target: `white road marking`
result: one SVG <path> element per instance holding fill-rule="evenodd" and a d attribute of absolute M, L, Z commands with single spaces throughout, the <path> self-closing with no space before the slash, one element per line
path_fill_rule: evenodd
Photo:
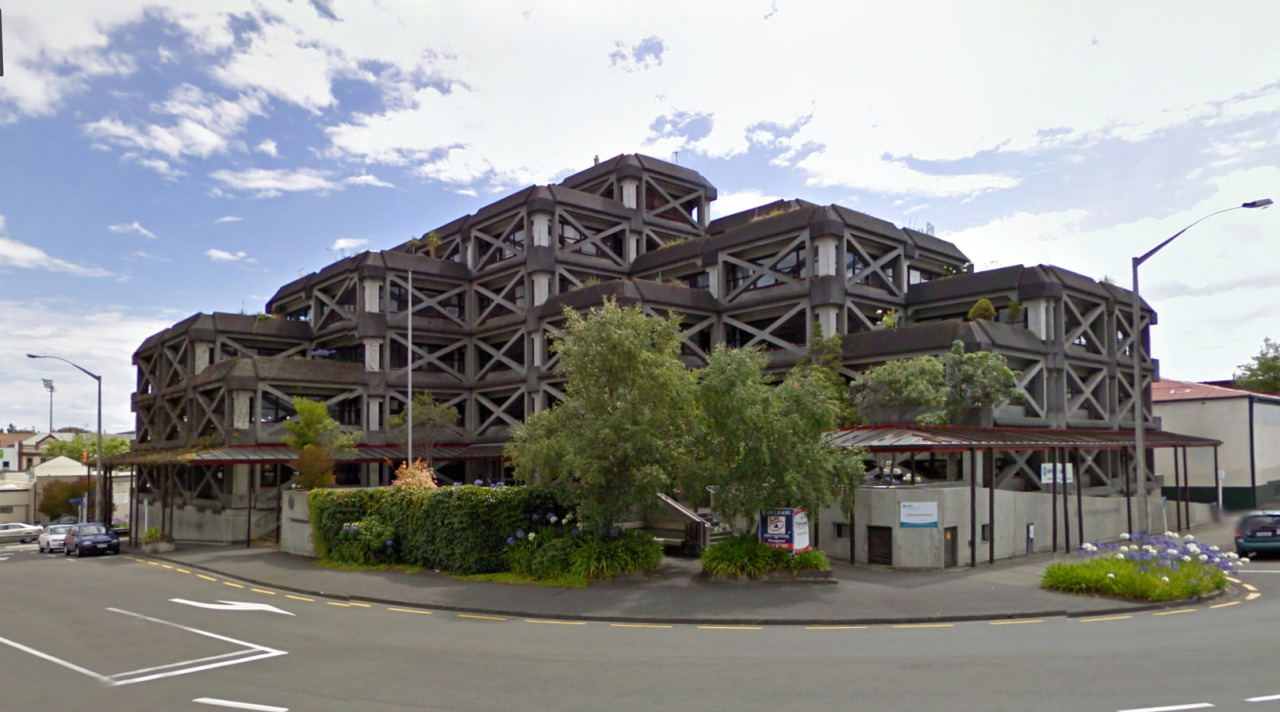
<path fill-rule="evenodd" d="M 169 600 L 172 602 L 206 609 L 228 611 L 257 611 L 272 612 L 292 616 L 296 615 L 288 611 L 283 610 L 269 604 L 249 602 L 225 601 L 220 601 L 216 603 L 207 603 L 175 598 Z"/>
<path fill-rule="evenodd" d="M 1244 701 L 1254 703 L 1258 702 L 1262 702 L 1275 701 L 1280 700 L 1280 695 L 1268 695 L 1270 696 L 1265 696 L 1249 698 Z"/>
<path fill-rule="evenodd" d="M 109 675 L 104 675 L 10 639 L 0 637 L 0 643 L 97 680 L 109 686 L 120 686 L 172 677 L 274 657 L 288 655 L 286 651 L 274 649 L 116 608 L 106 608 L 111 612 L 124 614 L 142 620 L 172 627 L 239 646 L 245 650 Z M 250 709 L 287 709 L 283 708 L 245 708 Z"/>
<path fill-rule="evenodd" d="M 1214 707 L 1214 705 L 1209 703 L 1193 703 L 1195 704 L 1156 707 L 1121 710 L 1118 712 L 1177 712 L 1183 710 L 1205 709 Z"/>
<path fill-rule="evenodd" d="M 10 557 L 8 556 L 0 556 L 0 562 L 7 561 Z"/>
<path fill-rule="evenodd" d="M 288 712 L 288 708 L 282 707 L 224 700 L 213 698 L 196 698 L 191 701 L 202 704 L 263 712 Z"/>

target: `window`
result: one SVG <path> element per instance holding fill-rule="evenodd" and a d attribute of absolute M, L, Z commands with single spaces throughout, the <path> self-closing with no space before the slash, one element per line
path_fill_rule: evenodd
<path fill-rule="evenodd" d="M 259 472 L 259 488 L 270 488 L 279 486 L 279 465 L 273 463 L 262 465 Z"/>
<path fill-rule="evenodd" d="M 333 359 L 339 362 L 363 364 L 365 360 L 364 344 L 355 344 L 353 345 L 341 346 L 336 349 Z"/>
<path fill-rule="evenodd" d="M 850 523 L 836 522 L 834 524 L 836 536 L 839 539 L 850 539 L 852 532 L 852 526 Z"/>
<path fill-rule="evenodd" d="M 263 393 L 261 409 L 262 410 L 261 419 L 261 424 L 272 424 L 284 421 L 296 414 L 290 403 L 286 403 L 271 393 Z"/>
<path fill-rule="evenodd" d="M 845 256 L 845 278 L 852 278 L 865 269 L 867 265 L 863 261 L 858 253 L 851 250 L 847 250 Z"/>
<path fill-rule="evenodd" d="M 908 268 L 908 283 L 913 285 L 924 283 L 937 279 L 939 275 L 913 267 Z"/>
<path fill-rule="evenodd" d="M 709 272 L 703 271 L 686 276 L 680 279 L 687 287 L 697 289 L 708 290 L 710 286 Z"/>
<path fill-rule="evenodd" d="M 14 510 L 14 506 L 0 506 L 0 514 L 12 514 Z"/>
<path fill-rule="evenodd" d="M 361 425 L 361 405 L 362 399 L 358 397 L 351 397 L 328 406 L 331 417 L 341 425 L 356 426 Z"/>
<path fill-rule="evenodd" d="M 796 279 L 805 279 L 808 275 L 808 266 L 805 257 L 805 252 L 802 247 L 798 247 L 781 259 L 773 270 Z"/>
<path fill-rule="evenodd" d="M 725 275 L 727 288 L 731 291 L 743 286 L 749 280 L 752 275 L 752 271 L 744 266 L 736 264 L 728 264 Z"/>
<path fill-rule="evenodd" d="M 304 322 L 309 319 L 310 307 L 306 306 L 286 313 L 285 317 L 287 321 L 299 321 Z"/>
<path fill-rule="evenodd" d="M 981 524 L 980 536 L 980 540 L 984 542 L 991 541 L 991 526 L 988 522 L 987 524 Z"/>
<path fill-rule="evenodd" d="M 392 284 L 388 291 L 389 311 L 393 313 L 404 311 L 408 309 L 408 291 L 404 286 L 397 284 Z"/>

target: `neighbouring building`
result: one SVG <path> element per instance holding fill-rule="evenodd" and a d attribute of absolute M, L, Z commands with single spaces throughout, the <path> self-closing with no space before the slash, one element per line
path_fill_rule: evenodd
<path fill-rule="evenodd" d="M 1175 452 L 1160 452 L 1157 461 L 1157 471 L 1165 473 L 1190 473 L 1184 484 L 1190 500 L 1200 502 L 1219 502 L 1228 510 L 1256 507 L 1280 500 L 1280 396 L 1257 393 L 1216 384 L 1167 380 L 1159 380 L 1151 387 L 1155 414 L 1162 426 L 1177 431 L 1220 440 L 1222 444 L 1218 452 L 1191 451 L 1185 461 L 1174 459 Z M 1173 496 L 1173 479 L 1166 477 L 1166 494 Z"/>
<path fill-rule="evenodd" d="M 513 426 L 564 397 L 548 345 L 568 309 L 585 309 L 609 299 L 684 318 L 682 358 L 697 368 L 715 344 L 765 347 L 774 371 L 784 371 L 803 358 L 816 329 L 841 338 L 846 376 L 887 360 L 948 351 L 953 341 L 1002 354 L 1019 373 L 1019 400 L 979 415 L 967 433 L 944 429 L 887 440 L 887 431 L 867 429 L 840 436 L 943 488 L 974 480 L 994 490 L 1039 495 L 1052 489 L 1041 474 L 1044 463 L 1072 464 L 1089 498 L 1122 497 L 1140 486 L 1132 471 L 1132 358 L 1140 352 L 1145 385 L 1158 371 L 1146 348 L 1155 315 L 1144 307 L 1140 332 L 1132 333 L 1128 291 L 1054 266 L 1014 266 L 974 273 L 966 255 L 951 242 L 836 205 L 786 199 L 710 221 L 716 188 L 690 169 L 641 155 L 620 155 L 551 185 L 528 187 L 397 247 L 350 256 L 279 288 L 261 315 L 196 314 L 147 339 L 133 355 L 137 373 L 135 451 L 112 462 L 137 465 L 137 508 L 178 538 L 244 542 L 275 529 L 292 451 L 280 441 L 296 395 L 324 401 L 343 427 L 364 432 L 360 449 L 339 467 L 339 485 L 384 485 L 406 450 L 386 423 L 408 403 L 408 381 L 460 410 L 460 426 L 438 437 L 434 454 L 444 481 L 502 480 L 501 450 Z M 827 515 L 818 534 L 829 552 L 871 561 L 869 513 L 858 525 Z M 938 522 L 955 554 L 946 563 L 973 562 L 978 544 L 976 515 L 968 507 Z M 1010 521 L 1008 534 L 987 518 L 992 557 L 1019 552 L 1025 520 Z M 990 299 L 999 314 L 993 321 L 965 322 L 964 316 L 979 298 Z M 1149 446 L 1211 445 L 1153 431 Z M 942 538 L 928 560 L 944 566 Z M 1137 391 L 1149 420 L 1151 410 L 1145 387 Z"/>

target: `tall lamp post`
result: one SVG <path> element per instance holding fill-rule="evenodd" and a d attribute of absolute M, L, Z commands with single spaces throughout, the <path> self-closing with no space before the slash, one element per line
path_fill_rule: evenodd
<path fill-rule="evenodd" d="M 54 433 L 53 422 L 53 397 L 55 390 L 53 379 L 42 379 L 44 388 L 49 392 L 50 401 L 49 416 L 49 433 Z"/>
<path fill-rule="evenodd" d="M 1149 501 L 1146 474 L 1145 427 L 1145 391 L 1142 380 L 1143 342 L 1141 336 L 1141 302 L 1139 294 L 1139 267 L 1158 252 L 1195 225 L 1217 215 L 1235 210 L 1264 208 L 1273 204 L 1272 199 L 1260 199 L 1211 213 L 1188 225 L 1141 256 L 1132 258 L 1132 317 L 1133 401 L 1135 456 L 1135 474 L 1139 487 L 1139 529 L 1145 531 L 1150 531 Z"/>
<path fill-rule="evenodd" d="M 28 358 L 37 359 L 44 358 L 58 360 L 68 364 L 86 374 L 97 382 L 97 432 L 96 465 L 98 473 L 98 486 L 99 490 L 98 505 L 99 519 L 109 526 L 107 510 L 105 504 L 110 494 L 105 491 L 105 477 L 102 464 L 102 379 L 100 375 L 95 374 L 67 359 L 56 356 L 31 354 L 27 354 Z M 90 496 L 87 491 L 86 497 Z"/>

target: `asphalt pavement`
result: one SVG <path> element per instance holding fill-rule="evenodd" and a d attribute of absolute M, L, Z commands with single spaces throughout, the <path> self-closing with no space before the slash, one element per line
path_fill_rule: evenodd
<path fill-rule="evenodd" d="M 449 611 L 570 620 L 652 623 L 813 624 L 889 624 L 1061 616 L 1092 616 L 1162 607 L 1107 598 L 1066 595 L 1039 588 L 1040 574 L 1049 562 L 1070 558 L 1070 554 L 1047 554 L 942 571 L 905 572 L 833 562 L 833 584 L 797 583 L 712 583 L 700 578 L 698 561 L 667 557 L 654 577 L 606 582 L 579 589 L 462 581 L 434 572 L 410 574 L 395 570 L 364 572 L 332 570 L 315 565 L 313 560 L 262 547 L 182 545 L 175 552 L 149 557 L 254 584 L 331 598 Z M 1223 546 L 1229 544 L 1230 527 L 1218 525 L 1195 532 L 1200 539 Z"/>

